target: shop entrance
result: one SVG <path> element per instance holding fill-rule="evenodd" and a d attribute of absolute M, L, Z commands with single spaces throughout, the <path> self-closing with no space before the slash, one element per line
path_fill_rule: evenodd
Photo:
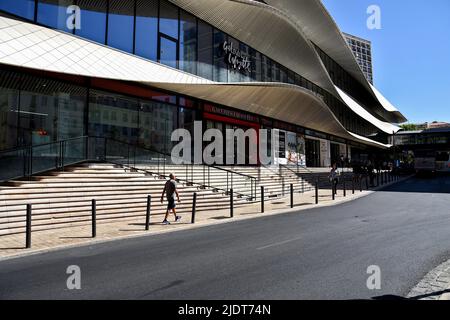
<path fill-rule="evenodd" d="M 340 155 L 341 157 L 340 150 L 340 146 L 339 144 L 331 143 L 331 164 L 333 164 L 335 163 L 340 166 L 341 165 L 340 161 L 341 163 Z"/>
<path fill-rule="evenodd" d="M 320 140 L 305 139 L 306 162 L 306 166 L 309 167 L 320 167 Z"/>

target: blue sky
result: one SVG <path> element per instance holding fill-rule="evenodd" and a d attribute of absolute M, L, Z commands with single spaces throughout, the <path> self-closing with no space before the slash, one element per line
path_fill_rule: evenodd
<path fill-rule="evenodd" d="M 412 123 L 438 120 L 450 122 L 450 0 L 323 0 L 324 4 L 339 26 L 342 31 L 371 40 L 373 48 L 374 78 L 374 84 Z M 366 22 L 369 16 L 366 12 L 369 5 L 378 5 L 381 10 L 381 29 L 369 30 Z"/>

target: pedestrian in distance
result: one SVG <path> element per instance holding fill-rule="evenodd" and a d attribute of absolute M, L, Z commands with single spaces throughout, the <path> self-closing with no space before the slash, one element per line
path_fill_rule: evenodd
<path fill-rule="evenodd" d="M 335 163 L 333 163 L 332 167 L 330 172 L 329 179 L 332 184 L 333 190 L 334 193 L 337 194 L 337 188 L 339 180 L 339 173 L 337 169 L 337 164 Z"/>
<path fill-rule="evenodd" d="M 171 223 L 167 220 L 170 212 L 171 210 L 173 213 L 175 218 L 175 222 L 177 222 L 181 220 L 181 216 L 177 216 L 176 214 L 176 210 L 175 195 L 176 195 L 178 203 L 180 203 L 181 202 L 179 196 L 179 194 L 177 190 L 177 185 L 174 174 L 170 174 L 169 177 L 170 178 L 165 184 L 161 197 L 161 203 L 163 203 L 164 195 L 166 195 L 166 198 L 168 202 L 167 208 L 166 212 L 165 217 L 162 223 L 166 225 Z"/>

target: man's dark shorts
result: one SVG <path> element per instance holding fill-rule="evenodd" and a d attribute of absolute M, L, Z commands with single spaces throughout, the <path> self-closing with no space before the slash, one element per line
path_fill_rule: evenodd
<path fill-rule="evenodd" d="M 170 199 L 166 199 L 168 200 L 168 204 L 167 209 L 170 210 L 175 208 L 176 207 L 175 200 L 174 198 L 168 198 Z"/>

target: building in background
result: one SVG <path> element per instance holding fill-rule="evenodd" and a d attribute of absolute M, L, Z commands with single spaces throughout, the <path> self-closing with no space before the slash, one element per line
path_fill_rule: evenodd
<path fill-rule="evenodd" d="M 371 41 L 345 33 L 344 34 L 345 38 L 354 55 L 366 78 L 373 86 L 373 74 L 372 51 L 372 46 Z"/>

